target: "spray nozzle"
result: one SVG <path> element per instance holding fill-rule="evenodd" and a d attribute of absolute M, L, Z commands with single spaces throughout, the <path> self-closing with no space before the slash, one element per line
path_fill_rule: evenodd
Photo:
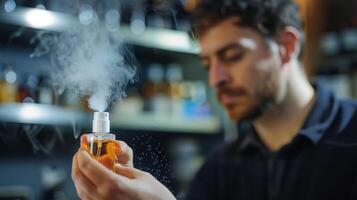
<path fill-rule="evenodd" d="M 92 128 L 94 133 L 109 133 L 110 131 L 110 126 L 109 113 L 107 112 L 94 112 L 93 125 L 93 127 Z"/>

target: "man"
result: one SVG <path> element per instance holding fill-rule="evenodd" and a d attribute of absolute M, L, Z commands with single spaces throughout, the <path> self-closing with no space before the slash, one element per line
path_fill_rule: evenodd
<path fill-rule="evenodd" d="M 303 36 L 295 4 L 288 0 L 229 0 L 225 1 L 207 0 L 199 5 L 195 12 L 192 24 L 201 44 L 201 58 L 203 66 L 208 70 L 210 84 L 217 92 L 217 98 L 228 113 L 231 119 L 244 124 L 242 136 L 232 143 L 227 144 L 210 157 L 197 174 L 187 195 L 187 200 L 216 199 L 228 200 L 232 199 L 247 200 L 280 199 L 278 200 L 357 199 L 357 134 L 354 133 L 357 127 L 356 102 L 349 100 L 338 100 L 328 91 L 318 85 L 312 86 L 307 80 L 298 59 Z M 91 159 L 85 152 L 80 150 L 74 157 L 72 174 L 79 196 L 83 199 L 159 199 L 166 200 L 175 199 L 167 189 L 149 174 L 133 168 L 131 149 L 121 142 L 122 152 L 118 155 L 122 163 L 117 165 L 115 174 Z"/>

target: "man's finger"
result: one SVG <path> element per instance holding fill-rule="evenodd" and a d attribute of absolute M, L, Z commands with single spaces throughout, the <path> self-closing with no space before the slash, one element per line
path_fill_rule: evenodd
<path fill-rule="evenodd" d="M 105 167 L 98 162 L 91 158 L 87 152 L 83 150 L 80 150 L 77 154 L 77 158 L 80 171 L 96 186 L 99 186 L 108 182 L 113 175 L 113 173 Z"/>
<path fill-rule="evenodd" d="M 96 188 L 92 182 L 87 178 L 83 175 L 79 169 L 77 158 L 77 154 L 75 154 L 73 158 L 72 165 L 72 178 L 76 187 L 77 193 L 81 199 L 87 199 L 89 200 L 94 199 L 92 200 L 96 199 L 97 193 Z"/>
<path fill-rule="evenodd" d="M 111 156 L 107 155 L 105 155 L 101 156 L 99 159 L 98 157 L 98 162 L 105 166 L 107 168 L 111 170 L 113 170 L 114 161 Z"/>
<path fill-rule="evenodd" d="M 126 191 L 126 185 L 128 180 L 126 177 L 120 176 L 114 173 L 95 160 L 90 157 L 89 153 L 83 150 L 79 150 L 75 158 L 78 162 L 78 167 L 85 178 L 86 177 L 93 184 L 96 189 L 94 200 L 101 199 L 108 195 L 109 191 Z M 86 195 L 86 192 L 81 194 Z M 78 191 L 83 192 L 82 189 Z"/>
<path fill-rule="evenodd" d="M 82 136 L 81 134 L 80 140 L 80 144 L 81 148 L 86 149 L 84 150 L 88 150 L 89 143 L 88 139 L 87 134 L 83 134 Z"/>
<path fill-rule="evenodd" d="M 132 150 L 125 142 L 121 141 L 116 141 L 117 145 L 116 150 L 115 148 L 115 153 L 117 157 L 118 162 L 123 165 L 131 167 L 133 167 L 133 152 Z"/>

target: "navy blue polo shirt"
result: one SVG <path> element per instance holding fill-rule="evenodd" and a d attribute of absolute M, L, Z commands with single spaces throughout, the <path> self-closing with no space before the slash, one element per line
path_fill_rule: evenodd
<path fill-rule="evenodd" d="M 285 145 L 278 151 L 273 153 L 266 148 L 260 140 L 254 129 L 251 125 L 240 126 L 244 131 L 244 135 L 233 142 L 224 146 L 214 153 L 201 168 L 192 183 L 187 195 L 187 200 L 314 200 L 357 200 L 357 109 L 357 102 L 352 100 L 339 100 L 329 91 L 320 86 L 316 86 L 316 100 L 302 128 L 289 144 Z"/>

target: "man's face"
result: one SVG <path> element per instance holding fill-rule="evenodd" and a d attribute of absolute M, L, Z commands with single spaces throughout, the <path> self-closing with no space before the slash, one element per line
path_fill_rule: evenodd
<path fill-rule="evenodd" d="M 239 18 L 233 17 L 225 20 L 210 28 L 200 37 L 201 51 L 201 61 L 203 65 L 209 71 L 209 83 L 216 91 L 217 97 L 219 101 L 225 108 L 229 114 L 230 118 L 237 121 L 254 119 L 264 112 L 265 107 L 276 100 L 281 80 L 282 65 L 279 56 L 276 43 L 272 42 L 269 45 L 260 34 L 252 28 L 239 26 L 235 24 Z"/>

